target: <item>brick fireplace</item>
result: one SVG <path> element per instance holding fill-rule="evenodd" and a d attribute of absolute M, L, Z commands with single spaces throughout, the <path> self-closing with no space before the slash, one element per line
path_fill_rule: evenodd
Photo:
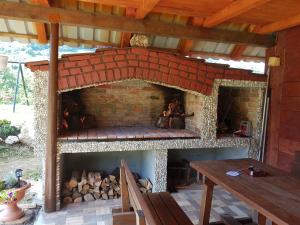
<path fill-rule="evenodd" d="M 71 156 L 75 153 L 81 154 L 82 159 L 88 162 L 91 154 L 100 161 L 104 159 L 111 162 L 117 167 L 120 157 L 128 160 L 131 167 L 150 179 L 153 184 L 153 191 L 162 191 L 166 190 L 168 153 L 173 150 L 191 150 L 233 148 L 231 149 L 247 148 L 250 156 L 255 158 L 257 154 L 257 144 L 260 133 L 263 95 L 267 77 L 263 75 L 256 75 L 247 70 L 233 69 L 223 65 L 210 64 L 200 60 L 189 59 L 172 53 L 142 48 L 125 48 L 123 49 L 106 49 L 98 50 L 94 53 L 63 55 L 59 61 L 59 78 L 58 82 L 59 92 L 59 136 L 57 144 L 58 151 L 57 158 L 57 199 L 60 199 L 62 177 L 68 169 L 64 159 L 77 161 Z M 228 88 L 239 89 L 236 95 L 241 95 L 245 92 L 255 93 L 254 102 L 250 101 L 241 119 L 251 121 L 254 127 L 252 137 L 245 138 L 231 137 L 233 135 L 217 136 L 218 110 L 218 103 L 220 91 L 224 87 Z M 36 135 L 35 152 L 44 157 L 46 139 L 47 103 L 47 89 L 48 61 L 30 63 L 26 65 L 34 72 L 35 88 L 35 131 Z M 83 105 L 84 113 L 93 117 L 95 126 L 87 129 L 67 131 L 61 128 L 62 115 L 65 107 L 63 102 L 70 98 L 74 98 Z M 185 113 L 194 113 L 194 116 L 185 118 L 185 129 L 162 129 L 154 126 L 158 116 L 165 109 L 168 102 L 174 96 L 180 96 L 180 100 Z M 103 167 L 98 164 L 96 169 L 107 169 L 103 162 Z M 60 207 L 59 200 L 57 207 Z"/>

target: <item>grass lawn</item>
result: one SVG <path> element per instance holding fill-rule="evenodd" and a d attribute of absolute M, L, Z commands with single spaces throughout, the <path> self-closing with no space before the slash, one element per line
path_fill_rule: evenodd
<path fill-rule="evenodd" d="M 34 154 L 33 149 L 27 146 L 20 144 L 12 145 L 8 145 L 0 143 L 0 179 L 5 177 L 8 173 L 13 172 L 18 168 L 24 169 L 23 170 L 23 179 L 37 180 L 41 178 L 41 171 L 42 167 L 40 159 L 34 156 Z"/>

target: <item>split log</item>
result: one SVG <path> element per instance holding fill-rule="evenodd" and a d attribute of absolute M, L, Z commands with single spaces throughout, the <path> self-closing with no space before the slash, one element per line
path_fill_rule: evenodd
<path fill-rule="evenodd" d="M 95 172 L 94 176 L 95 178 L 95 182 L 100 181 L 102 181 L 101 174 L 100 172 Z"/>
<path fill-rule="evenodd" d="M 87 194 L 89 192 L 90 186 L 87 184 L 85 184 L 85 186 L 84 184 L 80 193 L 85 194 Z"/>
<path fill-rule="evenodd" d="M 63 203 L 67 205 L 68 204 L 73 203 L 73 201 L 72 197 L 64 197 L 63 199 Z"/>
<path fill-rule="evenodd" d="M 92 194 L 89 193 L 84 195 L 84 200 L 88 202 L 89 201 L 94 201 L 95 199 Z"/>
<path fill-rule="evenodd" d="M 79 178 L 79 172 L 77 171 L 73 171 L 71 177 L 69 181 L 69 187 L 73 189 L 73 188 L 77 187 L 78 182 Z"/>
<path fill-rule="evenodd" d="M 95 193 L 93 194 L 96 199 L 100 199 L 101 197 L 100 193 Z"/>
<path fill-rule="evenodd" d="M 85 170 L 84 170 L 81 177 L 81 180 L 78 184 L 78 190 L 81 194 L 83 186 L 86 184 L 87 184 L 87 176 Z"/>
<path fill-rule="evenodd" d="M 104 194 L 103 192 L 102 197 L 104 200 L 108 200 L 108 196 L 105 192 Z"/>
<path fill-rule="evenodd" d="M 112 182 L 116 181 L 116 177 L 113 175 L 109 175 L 108 177 L 111 182 Z"/>
<path fill-rule="evenodd" d="M 72 188 L 69 184 L 69 182 L 65 182 L 64 185 L 64 186 L 67 190 L 72 191 Z"/>
<path fill-rule="evenodd" d="M 82 196 L 78 191 L 79 190 L 75 190 L 74 192 L 73 190 L 72 198 L 73 200 L 79 197 L 83 197 Z"/>
<path fill-rule="evenodd" d="M 113 196 L 114 194 L 114 193 L 113 189 L 109 189 L 108 194 L 109 196 Z"/>
<path fill-rule="evenodd" d="M 72 201 L 75 203 L 79 203 L 83 201 L 82 198 L 82 196 L 76 198 Z"/>
<path fill-rule="evenodd" d="M 87 183 L 91 186 L 94 186 L 95 181 L 95 177 L 94 172 L 89 172 L 88 175 L 88 179 Z"/>
<path fill-rule="evenodd" d="M 70 189 L 64 188 L 63 189 L 61 193 L 61 196 L 64 197 L 72 196 L 72 191 L 68 190 Z"/>

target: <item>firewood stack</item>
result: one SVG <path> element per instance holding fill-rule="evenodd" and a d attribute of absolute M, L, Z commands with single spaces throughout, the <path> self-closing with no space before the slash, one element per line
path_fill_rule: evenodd
<path fill-rule="evenodd" d="M 87 173 L 84 170 L 81 175 L 78 171 L 73 171 L 70 180 L 65 182 L 61 194 L 63 204 L 77 203 L 85 201 L 93 201 L 99 199 L 105 200 L 119 198 L 121 194 L 120 185 L 118 176 L 112 175 L 104 176 L 104 173 L 91 171 Z M 135 173 L 135 179 L 142 193 L 152 192 L 152 186 L 151 182 L 147 179 L 141 179 L 139 175 Z"/>

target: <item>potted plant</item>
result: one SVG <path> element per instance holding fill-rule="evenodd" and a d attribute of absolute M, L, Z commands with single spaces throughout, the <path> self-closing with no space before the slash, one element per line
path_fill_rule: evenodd
<path fill-rule="evenodd" d="M 2 204 L 5 206 L 3 211 L 1 212 L 0 213 L 0 222 L 8 222 L 13 221 L 22 217 L 24 214 L 23 210 L 18 207 L 17 203 L 23 199 L 25 195 L 26 190 L 32 185 L 26 181 L 20 180 L 20 178 L 22 174 L 21 170 L 17 170 L 16 173 L 17 178 L 12 175 L 9 175 L 4 181 L 0 181 L 0 204 Z"/>

